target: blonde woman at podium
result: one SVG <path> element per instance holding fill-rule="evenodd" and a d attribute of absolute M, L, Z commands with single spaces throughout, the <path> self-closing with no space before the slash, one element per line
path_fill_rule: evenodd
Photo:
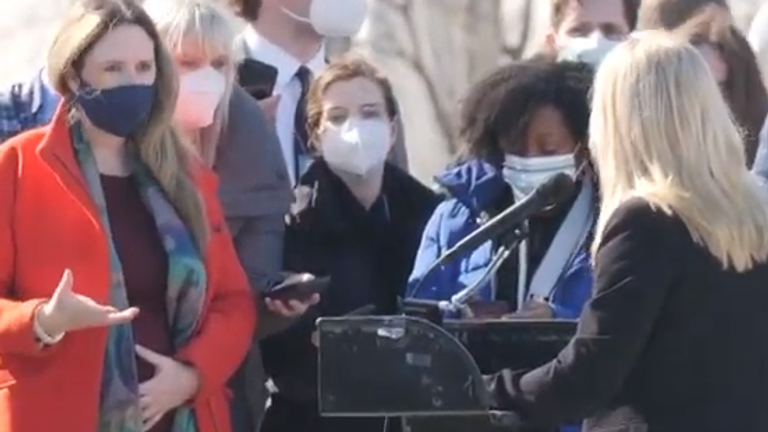
<path fill-rule="evenodd" d="M 743 141 L 715 80 L 696 48 L 665 33 L 649 32 L 629 39 L 609 54 L 597 72 L 590 129 L 590 147 L 600 178 L 602 201 L 593 247 L 594 253 L 594 293 L 581 314 L 576 335 L 555 360 L 532 371 L 514 372 L 507 370 L 485 379 L 494 407 L 518 413 L 519 429 L 539 428 L 585 417 L 584 431 L 723 432 L 763 432 L 768 426 L 768 286 L 768 207 L 761 187 L 746 169 Z"/>

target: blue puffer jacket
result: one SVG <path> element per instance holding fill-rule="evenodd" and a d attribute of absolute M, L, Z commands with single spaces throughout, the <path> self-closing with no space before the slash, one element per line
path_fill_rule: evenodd
<path fill-rule="evenodd" d="M 421 283 L 424 273 L 439 256 L 478 227 L 482 212 L 487 209 L 509 188 L 498 170 L 486 162 L 475 160 L 453 167 L 436 180 L 453 197 L 440 204 L 431 217 L 425 229 L 410 278 L 407 293 L 407 297 L 434 300 L 449 300 L 452 296 L 481 278 L 490 264 L 493 253 L 493 245 L 491 241 L 434 271 Z M 562 275 L 551 300 L 555 318 L 574 319 L 578 317 L 584 304 L 591 295 L 592 277 L 587 245 L 582 245 L 582 251 L 576 255 Z M 491 284 L 487 283 L 479 292 L 479 301 L 493 301 Z M 413 292 L 418 283 L 418 292 Z"/>
<path fill-rule="evenodd" d="M 409 281 L 406 297 L 433 300 L 449 300 L 452 296 L 481 278 L 490 264 L 493 253 L 493 245 L 490 241 L 464 256 L 433 271 L 423 283 L 419 284 L 425 273 L 436 259 L 462 239 L 479 227 L 482 212 L 489 207 L 507 190 L 508 186 L 497 170 L 489 164 L 475 160 L 463 164 L 449 170 L 437 179 L 438 184 L 448 192 L 452 198 L 440 204 L 435 210 L 426 226 Z M 588 246 L 584 244 L 561 277 L 551 302 L 555 318 L 566 319 L 577 319 L 583 306 L 591 295 L 592 279 Z M 480 301 L 493 301 L 491 284 L 487 283 L 479 292 Z M 579 425 L 561 425 L 559 432 L 580 432 Z M 419 283 L 418 293 L 413 291 Z"/>

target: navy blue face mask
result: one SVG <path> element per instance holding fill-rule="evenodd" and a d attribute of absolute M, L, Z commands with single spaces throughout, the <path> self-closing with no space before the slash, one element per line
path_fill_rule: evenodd
<path fill-rule="evenodd" d="M 85 84 L 75 95 L 74 101 L 80 108 L 94 126 L 112 135 L 124 138 L 131 136 L 145 124 L 153 107 L 155 95 L 155 85 L 133 84 L 99 90 L 93 89 Z"/>

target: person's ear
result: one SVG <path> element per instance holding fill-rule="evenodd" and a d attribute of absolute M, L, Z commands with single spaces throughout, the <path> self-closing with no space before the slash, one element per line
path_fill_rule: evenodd
<path fill-rule="evenodd" d="M 551 53 L 557 52 L 557 33 L 554 28 L 550 28 L 545 37 L 545 46 L 547 51 Z"/>
<path fill-rule="evenodd" d="M 576 169 L 574 177 L 577 179 L 592 174 L 592 169 L 590 157 L 588 150 L 588 145 L 580 143 L 574 150 L 574 160 Z"/>
<path fill-rule="evenodd" d="M 395 142 L 397 141 L 398 135 L 400 132 L 401 134 L 400 129 L 398 126 L 399 122 L 398 121 L 398 117 L 393 117 L 395 118 L 392 118 L 389 125 L 390 127 L 390 138 L 389 147 L 390 149 L 394 147 Z"/>
<path fill-rule="evenodd" d="M 319 119 L 317 118 L 316 113 L 308 113 L 308 120 L 306 125 L 307 137 L 307 145 L 312 154 L 318 155 L 321 154 L 321 138 L 323 131 L 323 122 L 324 114 L 321 114 Z"/>
<path fill-rule="evenodd" d="M 577 166 L 584 162 L 588 157 L 587 146 L 582 143 L 578 143 L 574 149 L 573 153 L 575 161 L 575 163 Z"/>
<path fill-rule="evenodd" d="M 67 87 L 67 90 L 72 94 L 76 94 L 80 90 L 81 86 L 81 80 L 73 71 L 67 71 L 64 76 L 64 81 Z"/>
<path fill-rule="evenodd" d="M 311 153 L 315 155 L 321 155 L 321 143 L 320 132 L 316 130 L 314 131 L 310 130 L 308 134 L 308 147 Z"/>

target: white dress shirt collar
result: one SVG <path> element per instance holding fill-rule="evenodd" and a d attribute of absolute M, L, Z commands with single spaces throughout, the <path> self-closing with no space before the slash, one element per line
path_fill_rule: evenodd
<path fill-rule="evenodd" d="M 296 77 L 296 73 L 303 64 L 297 59 L 278 46 L 258 34 L 250 25 L 242 36 L 244 54 L 249 57 L 276 67 L 278 71 L 274 92 L 281 95 L 275 114 L 275 122 L 276 130 L 289 174 L 294 184 L 304 171 L 311 158 L 307 155 L 297 153 L 295 147 L 296 127 L 295 122 L 296 114 L 302 93 L 301 81 Z M 314 78 L 326 68 L 325 50 L 322 45 L 317 53 L 305 66 L 309 68 Z"/>
<path fill-rule="evenodd" d="M 275 87 L 280 89 L 284 86 L 291 80 L 302 65 L 300 61 L 287 52 L 282 48 L 274 44 L 262 36 L 254 29 L 249 25 L 244 32 L 244 39 L 248 56 L 255 59 L 274 66 L 278 69 L 278 75 Z M 323 71 L 326 66 L 326 53 L 324 43 L 315 55 L 305 66 L 309 68 L 313 75 L 316 76 Z"/>

